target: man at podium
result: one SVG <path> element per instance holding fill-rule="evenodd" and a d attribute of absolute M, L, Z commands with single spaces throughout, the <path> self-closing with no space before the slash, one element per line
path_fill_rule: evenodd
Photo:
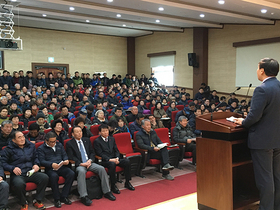
<path fill-rule="evenodd" d="M 260 201 L 259 210 L 280 210 L 280 128 L 280 83 L 276 77 L 279 71 L 279 64 L 275 59 L 265 58 L 259 62 L 257 72 L 258 79 L 263 83 L 255 89 L 251 102 L 251 109 L 244 121 L 241 117 L 234 122 L 248 128 L 249 128 L 248 147 L 250 148 L 254 169 L 256 184 L 259 190 L 260 196 Z"/>

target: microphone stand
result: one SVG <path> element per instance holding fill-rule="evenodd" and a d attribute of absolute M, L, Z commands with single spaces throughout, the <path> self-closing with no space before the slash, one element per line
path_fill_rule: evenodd
<path fill-rule="evenodd" d="M 213 111 L 211 108 L 211 121 L 213 121 Z M 216 107 L 220 107 L 219 106 L 222 102 L 221 100 L 218 105 L 215 106 L 214 110 L 215 110 L 218 108 Z M 242 88 L 240 87 L 239 87 L 233 92 L 231 93 L 234 93 Z M 229 95 L 226 99 L 226 102 L 228 100 L 230 96 Z"/>
<path fill-rule="evenodd" d="M 253 84 L 250 84 L 248 89 L 247 92 L 245 99 L 247 103 L 248 94 L 250 89 L 252 85 Z"/>

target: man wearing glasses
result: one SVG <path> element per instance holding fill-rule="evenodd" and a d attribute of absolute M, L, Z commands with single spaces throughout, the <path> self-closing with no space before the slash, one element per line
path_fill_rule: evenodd
<path fill-rule="evenodd" d="M 53 194 L 54 202 L 55 207 L 60 208 L 62 202 L 70 206 L 72 203 L 68 198 L 69 193 L 73 182 L 75 177 L 75 172 L 68 167 L 67 166 L 69 163 L 68 157 L 66 153 L 62 144 L 58 142 L 57 143 L 56 134 L 52 132 L 48 132 L 46 136 L 45 143 L 41 145 L 38 149 L 38 156 L 41 166 L 44 166 L 46 168 L 46 172 L 49 177 L 50 182 Z M 65 179 L 65 183 L 60 194 L 58 181 L 60 175 Z"/>

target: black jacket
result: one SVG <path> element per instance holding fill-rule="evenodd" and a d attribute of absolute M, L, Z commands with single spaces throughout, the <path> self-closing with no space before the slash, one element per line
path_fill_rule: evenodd
<path fill-rule="evenodd" d="M 57 135 L 57 134 L 53 129 L 52 132 L 56 134 L 57 138 L 56 138 L 63 146 L 64 144 L 64 140 L 65 140 L 69 138 L 67 132 L 64 130 L 61 131 L 59 135 Z"/>
<path fill-rule="evenodd" d="M 36 150 L 35 145 L 27 140 L 23 148 L 21 148 L 16 144 L 12 141 L 8 144 L 8 146 L 3 150 L 2 157 L 2 162 L 4 170 L 5 170 L 9 171 L 12 175 L 16 175 L 13 172 L 13 171 L 15 167 L 19 167 L 22 171 L 22 175 L 26 175 L 27 172 L 32 169 L 33 165 L 40 165 Z"/>
<path fill-rule="evenodd" d="M 120 158 L 120 154 L 116 144 L 114 138 L 110 136 L 108 136 L 108 142 L 105 142 L 100 135 L 94 142 L 94 148 L 96 152 L 96 154 L 102 158 L 102 161 L 107 162 L 112 158 Z"/>
<path fill-rule="evenodd" d="M 22 82 L 23 84 L 22 83 L 21 87 L 26 86 L 24 87 L 28 88 L 29 82 L 29 77 L 27 76 L 25 77 L 24 78 Z M 36 79 L 32 77 L 31 78 L 32 82 L 32 86 L 36 85 Z"/>
<path fill-rule="evenodd" d="M 82 163 L 82 159 L 80 151 L 76 141 L 73 137 L 71 140 L 66 143 L 66 152 L 68 156 L 69 159 L 75 161 L 75 166 L 77 167 Z M 88 157 L 88 159 L 91 159 L 94 163 L 95 158 L 95 154 L 90 140 L 89 138 L 84 138 L 83 136 L 82 140 Z"/>
<path fill-rule="evenodd" d="M 158 136 L 154 130 L 151 130 L 149 134 L 147 133 L 142 128 L 136 135 L 136 140 L 137 144 L 140 149 L 144 149 L 149 151 L 153 151 L 154 149 L 155 148 L 151 146 L 151 142 L 156 146 L 162 143 Z"/>
<path fill-rule="evenodd" d="M 187 143 L 187 140 L 193 138 L 195 138 L 195 135 L 192 130 L 193 130 L 189 124 L 188 123 L 186 127 L 182 127 L 180 123 L 178 122 L 175 127 L 173 131 L 173 138 L 174 142 L 179 143 Z"/>
<path fill-rule="evenodd" d="M 2 150 L 2 147 L 7 146 L 12 139 L 11 134 L 6 137 L 4 137 L 2 131 L 0 134 L 0 150 Z"/>
<path fill-rule="evenodd" d="M 41 166 L 47 167 L 46 168 L 46 170 L 51 170 L 52 168 L 52 164 L 55 163 L 59 164 L 62 161 L 68 160 L 68 157 L 64 148 L 62 144 L 58 142 L 56 142 L 55 149 L 55 151 L 50 147 L 45 144 L 47 143 L 43 143 L 37 150 L 38 156 Z"/>

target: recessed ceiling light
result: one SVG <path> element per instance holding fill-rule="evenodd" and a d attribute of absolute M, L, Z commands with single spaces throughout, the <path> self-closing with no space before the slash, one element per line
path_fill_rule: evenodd
<path fill-rule="evenodd" d="M 273 11 L 271 14 L 272 15 L 274 15 Z"/>
<path fill-rule="evenodd" d="M 107 0 L 107 2 L 113 2 L 113 0 Z"/>
<path fill-rule="evenodd" d="M 43 17 L 47 17 L 47 15 L 46 14 L 42 14 Z"/>
<path fill-rule="evenodd" d="M 116 17 L 120 18 L 121 16 L 121 14 L 117 14 Z"/>
<path fill-rule="evenodd" d="M 18 0 L 11 0 L 12 2 L 16 2 Z"/>
<path fill-rule="evenodd" d="M 86 20 L 87 23 L 91 22 L 89 21 L 91 20 Z"/>
<path fill-rule="evenodd" d="M 121 26 L 126 27 L 126 25 L 124 24 Z"/>
<path fill-rule="evenodd" d="M 74 11 L 76 9 L 73 7 L 69 7 L 70 12 L 71 11 Z"/>
<path fill-rule="evenodd" d="M 200 14 L 200 17 L 203 18 L 206 16 L 204 14 Z"/>
<path fill-rule="evenodd" d="M 261 12 L 262 13 L 267 13 L 267 10 L 266 9 L 262 9 Z"/>
<path fill-rule="evenodd" d="M 158 10 L 160 11 L 164 11 L 164 8 L 163 7 L 159 7 Z"/>
<path fill-rule="evenodd" d="M 156 23 L 160 23 L 160 20 L 156 20 Z"/>
<path fill-rule="evenodd" d="M 223 0 L 219 0 L 218 3 L 220 4 L 224 4 L 226 2 Z"/>

